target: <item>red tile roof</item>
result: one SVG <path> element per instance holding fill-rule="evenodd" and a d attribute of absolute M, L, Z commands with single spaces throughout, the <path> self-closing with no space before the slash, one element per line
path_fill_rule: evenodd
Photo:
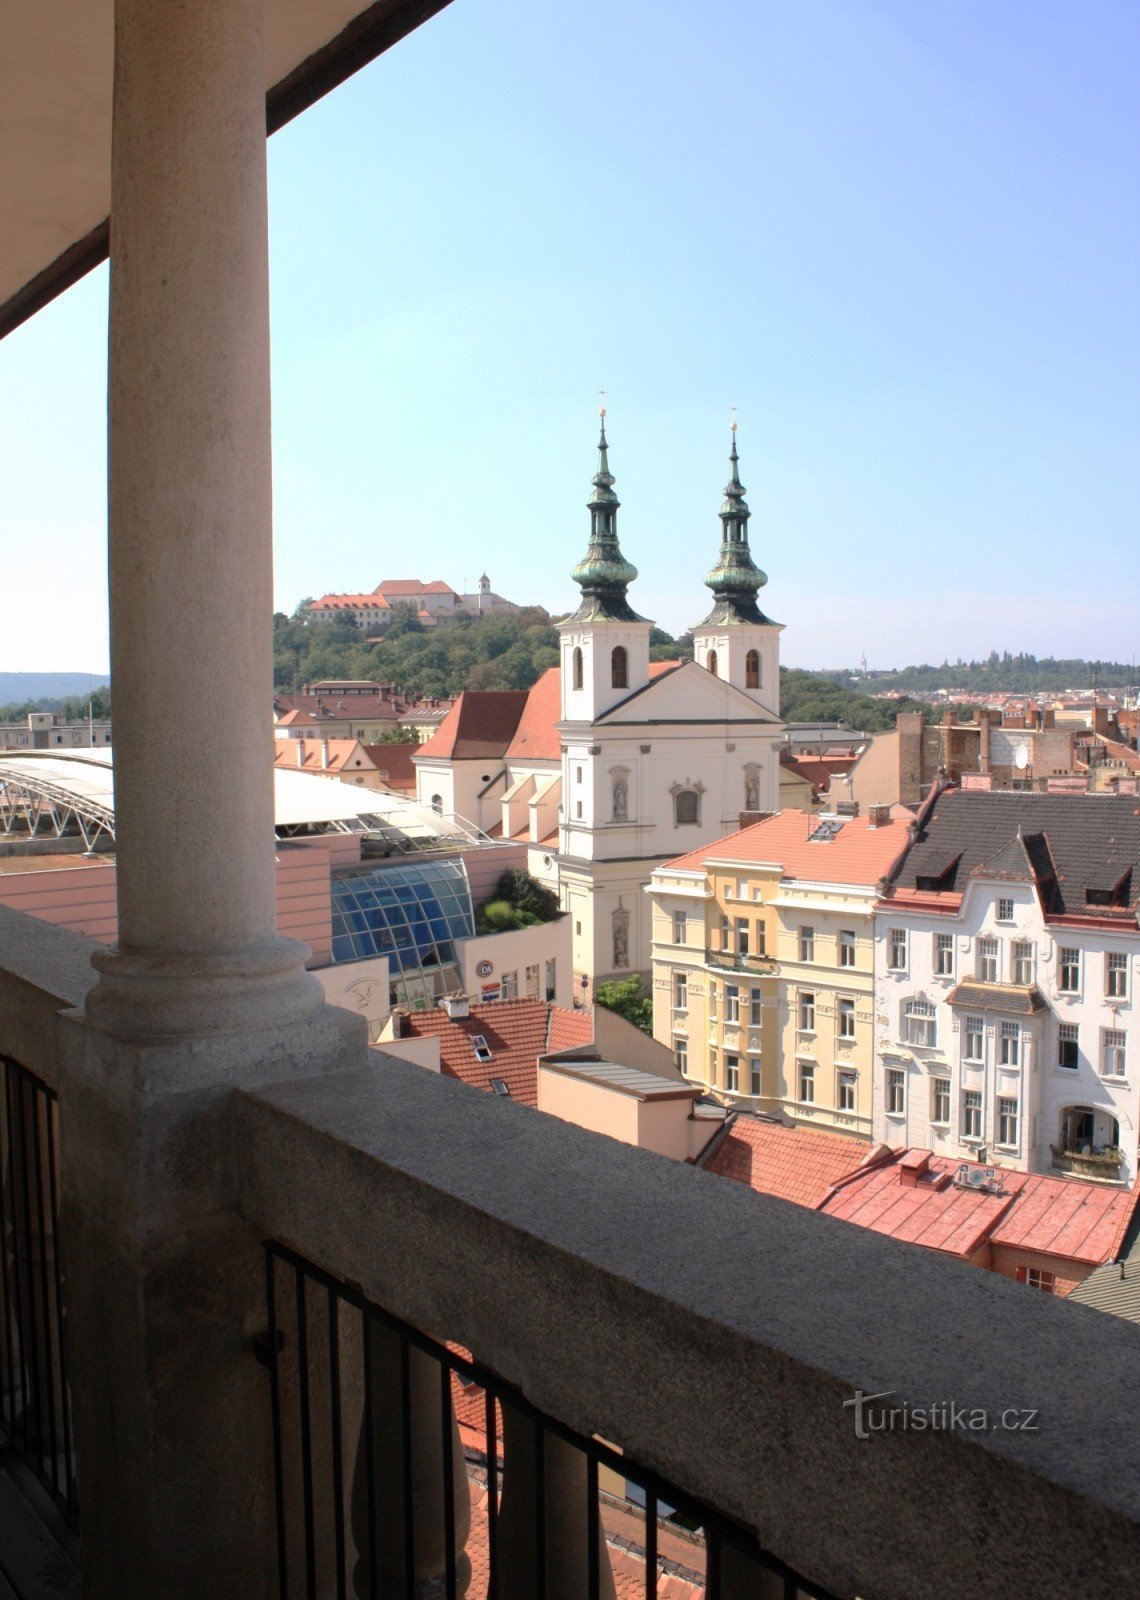
<path fill-rule="evenodd" d="M 551 667 L 544 672 L 528 692 L 524 708 L 513 738 L 506 752 L 507 759 L 558 761 L 561 755 L 560 739 L 555 726 L 561 717 L 561 673 L 559 667 Z"/>
<path fill-rule="evenodd" d="M 335 609 L 347 607 L 354 608 L 368 607 L 380 610 L 391 609 L 387 600 L 380 594 L 374 592 L 357 594 L 328 594 L 312 601 L 311 610 Z"/>
<path fill-rule="evenodd" d="M 397 791 L 414 793 L 416 789 L 416 774 L 411 757 L 422 748 L 417 740 L 364 745 L 365 752 L 377 768 L 386 787 Z"/>
<path fill-rule="evenodd" d="M 394 595 L 399 596 L 412 596 L 434 593 L 455 594 L 450 586 L 440 580 L 436 580 L 426 584 L 416 578 L 411 580 L 386 580 L 378 584 L 374 592 L 376 596 Z"/>
<path fill-rule="evenodd" d="M 820 819 L 798 810 L 787 810 L 665 864 L 665 869 L 695 870 L 714 862 L 780 864 L 784 876 L 821 882 L 874 886 L 889 873 L 908 843 L 908 823 L 898 818 L 873 828 L 868 818 L 842 819 L 836 836 L 826 841 L 812 841 L 809 836 L 820 827 Z"/>
<path fill-rule="evenodd" d="M 584 1009 L 570 1009 L 552 1006 L 547 1047 L 548 1051 L 558 1051 L 587 1046 L 593 1043 L 594 1029 L 592 1011 Z"/>
<path fill-rule="evenodd" d="M 587 1012 L 583 1023 L 577 1023 L 572 1014 L 543 1000 L 525 999 L 471 1005 L 469 1018 L 451 1019 L 442 1008 L 406 1014 L 403 1024 L 403 1036 L 440 1038 L 441 1072 L 477 1088 L 490 1089 L 492 1079 L 503 1079 L 515 1100 L 532 1107 L 537 1105 L 537 1057 L 547 1051 L 591 1042 L 593 1035 L 592 1020 Z M 481 1033 L 491 1051 L 490 1062 L 477 1059 L 471 1039 Z M 588 1023 L 588 1036 L 582 1031 Z"/>
<path fill-rule="evenodd" d="M 707 1170 L 748 1184 L 755 1192 L 773 1195 L 814 1209 L 837 1182 L 862 1166 L 875 1148 L 871 1143 L 841 1135 L 793 1127 L 738 1113 L 731 1121 L 724 1136 L 715 1142 L 707 1156 L 698 1163 Z"/>
<path fill-rule="evenodd" d="M 363 763 L 358 758 L 364 747 L 352 738 L 290 738 L 274 740 L 274 767 L 279 770 L 294 770 L 320 774 L 339 774 L 345 771 L 372 772 L 372 764 L 365 753 Z"/>
<path fill-rule="evenodd" d="M 416 754 L 422 757 L 453 760 L 472 759 L 502 760 L 519 724 L 528 697 L 526 691 L 464 691 L 439 726 Z"/>
<path fill-rule="evenodd" d="M 987 1244 L 1094 1265 L 1110 1258 L 1132 1200 L 1129 1193 L 1082 1181 L 1002 1170 L 1003 1194 L 956 1187 L 952 1178 L 960 1165 L 978 1166 L 949 1158 L 930 1156 L 927 1169 L 935 1181 L 921 1177 L 915 1186 L 905 1186 L 899 1172 L 904 1161 L 920 1164 L 928 1151 L 893 1152 L 890 1162 L 854 1176 L 818 1209 L 893 1237 L 965 1257 Z"/>

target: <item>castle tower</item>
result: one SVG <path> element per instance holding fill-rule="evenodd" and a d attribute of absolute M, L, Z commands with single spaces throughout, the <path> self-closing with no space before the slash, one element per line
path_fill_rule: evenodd
<path fill-rule="evenodd" d="M 757 593 L 768 581 L 751 556 L 748 539 L 749 510 L 739 476 L 736 437 L 737 424 L 733 420 L 729 479 L 719 515 L 723 525 L 720 556 L 704 580 L 714 596 L 714 605 L 705 619 L 693 628 L 695 662 L 748 695 L 774 715 L 779 713 L 779 635 L 783 627 L 763 614 L 757 606 Z"/>
<path fill-rule="evenodd" d="M 627 588 L 637 575 L 637 569 L 622 556 L 615 525 L 620 502 L 613 490 L 614 478 L 609 471 L 604 408 L 599 443 L 599 460 L 588 505 L 591 521 L 588 550 L 571 574 L 583 593 L 577 610 L 560 624 L 561 642 L 562 715 L 563 722 L 590 722 L 648 682 L 650 622 L 634 613 L 626 597 Z"/>

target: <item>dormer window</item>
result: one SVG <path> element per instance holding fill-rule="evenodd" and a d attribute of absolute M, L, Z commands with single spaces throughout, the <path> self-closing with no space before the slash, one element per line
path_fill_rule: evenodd
<path fill-rule="evenodd" d="M 625 647 L 617 646 L 612 650 L 611 661 L 611 684 L 613 688 L 628 688 L 628 654 Z"/>
<path fill-rule="evenodd" d="M 754 649 L 747 652 L 745 660 L 745 687 L 751 689 L 757 689 L 761 687 L 760 655 L 758 651 Z"/>

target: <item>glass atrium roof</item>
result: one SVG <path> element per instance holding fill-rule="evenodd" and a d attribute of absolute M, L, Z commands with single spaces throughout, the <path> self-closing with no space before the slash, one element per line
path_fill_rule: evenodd
<path fill-rule="evenodd" d="M 454 940 L 474 936 L 475 926 L 470 886 L 463 860 L 441 860 L 369 868 L 332 878 L 332 950 L 334 964 L 386 955 L 392 977 L 455 962 Z"/>

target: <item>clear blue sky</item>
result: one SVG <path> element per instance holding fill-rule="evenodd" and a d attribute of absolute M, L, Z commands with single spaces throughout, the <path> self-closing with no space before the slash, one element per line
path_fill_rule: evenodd
<path fill-rule="evenodd" d="M 788 665 L 895 664 L 1006 649 L 1107 658 L 1136 654 L 1140 488 L 1140 106 L 1135 87 L 1140 11 L 1133 0 L 729 0 L 705 9 L 680 0 L 457 0 L 449 9 L 271 141 L 277 604 L 411 574 L 464 585 L 486 568 L 499 592 L 558 610 L 574 600 L 568 570 L 584 549 L 598 387 L 605 386 L 623 546 L 642 573 L 631 594 L 637 609 L 676 632 L 704 614 L 703 575 L 716 557 L 730 404 L 737 404 L 755 558 L 770 576 L 761 601 L 783 623 Z M 0 513 L 9 552 L 0 669 L 101 670 L 107 662 L 104 581 L 105 268 L 0 346 Z"/>

